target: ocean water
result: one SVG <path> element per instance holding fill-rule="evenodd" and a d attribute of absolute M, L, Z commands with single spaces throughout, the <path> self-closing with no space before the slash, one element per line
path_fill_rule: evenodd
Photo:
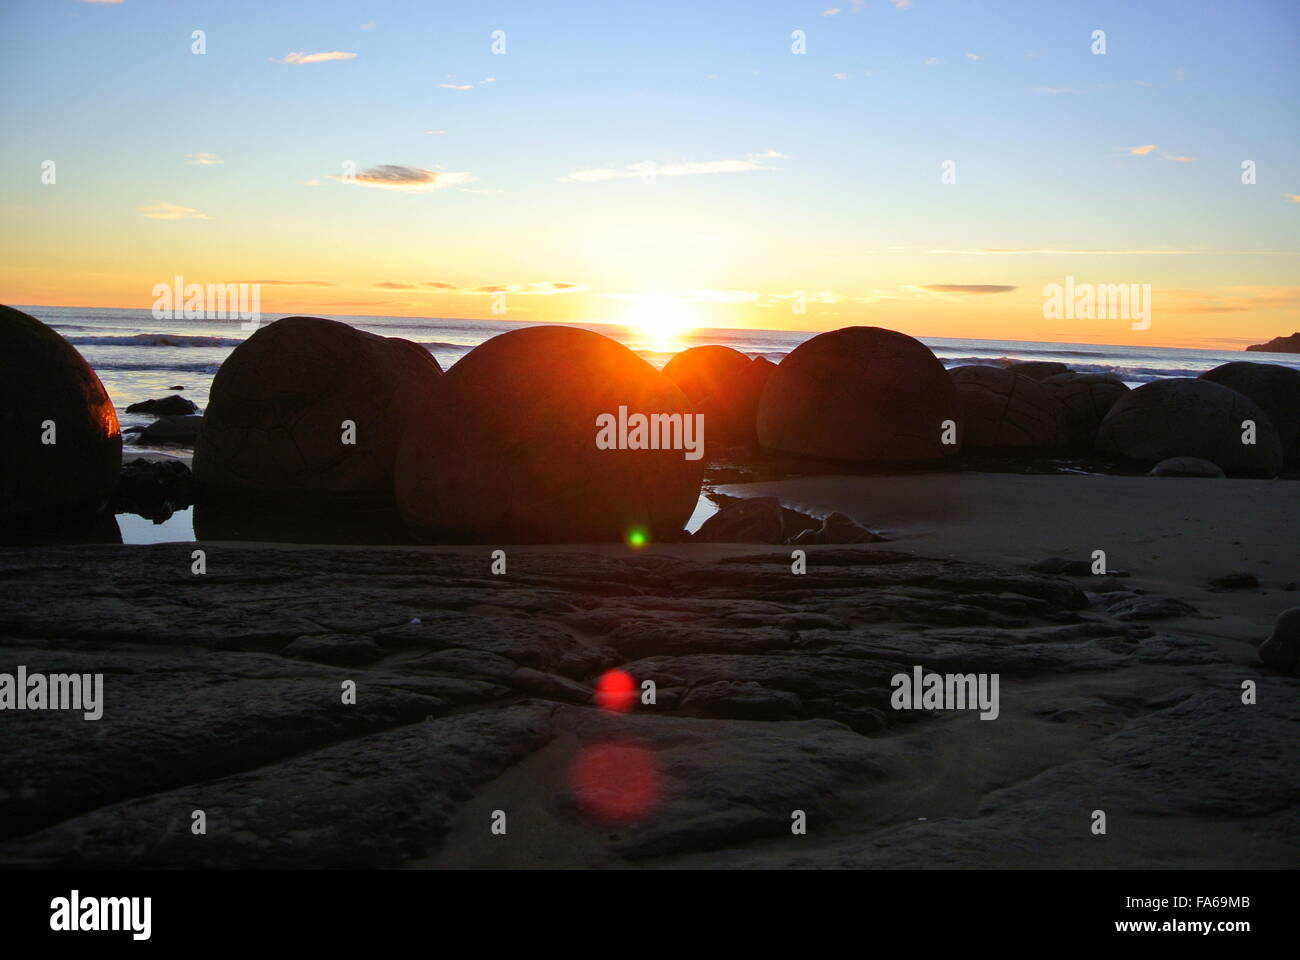
<path fill-rule="evenodd" d="M 219 366 L 251 332 L 243 330 L 239 320 L 155 319 L 150 310 L 82 307 L 17 306 L 55 329 L 79 350 L 100 377 L 116 407 L 123 429 L 152 422 L 152 416 L 125 413 L 127 405 L 179 392 L 205 410 L 212 380 Z M 1300 368 L 1300 356 L 1239 351 L 920 337 L 946 366 L 1026 360 L 1060 361 L 1080 372 L 1112 373 L 1134 387 L 1158 379 L 1196 375 L 1231 360 L 1248 360 Z M 477 345 L 494 336 L 527 324 L 492 320 L 324 315 L 380 335 L 402 337 L 424 346 L 446 370 Z M 730 329 L 697 329 L 664 343 L 618 325 L 578 324 L 622 342 L 659 368 L 675 353 L 695 345 L 720 344 L 777 363 L 815 332 Z M 126 542 L 193 539 L 184 519 L 180 513 L 162 525 L 126 515 L 119 518 Z M 186 456 L 193 451 L 179 446 L 150 447 L 125 444 L 124 458 L 145 450 Z"/>
<path fill-rule="evenodd" d="M 74 345 L 96 371 L 117 407 L 123 427 L 150 422 L 152 417 L 125 414 L 126 405 L 170 394 L 173 386 L 184 386 L 183 395 L 205 408 L 212 379 L 222 362 L 249 334 L 237 320 L 156 320 L 148 309 L 22 306 L 22 310 L 49 324 Z M 1239 350 L 1207 350 L 999 340 L 920 338 L 946 366 L 1025 360 L 1061 361 L 1079 372 L 1114 373 L 1132 386 L 1169 377 L 1194 376 L 1233 359 L 1300 367 L 1300 355 L 1249 353 Z M 331 316 L 366 331 L 409 339 L 425 347 L 445 370 L 484 340 L 526 324 L 501 321 L 369 316 Z M 752 356 L 762 356 L 775 363 L 816 333 L 778 330 L 697 329 L 666 344 L 620 326 L 578 324 L 626 344 L 656 367 L 662 367 L 674 353 L 692 346 L 721 343 Z"/>

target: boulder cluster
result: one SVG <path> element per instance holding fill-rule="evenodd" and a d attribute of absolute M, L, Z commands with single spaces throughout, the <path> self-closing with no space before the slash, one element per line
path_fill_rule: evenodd
<path fill-rule="evenodd" d="M 1300 371 L 1265 363 L 1229 362 L 1198 377 L 1155 381 L 1133 390 L 1113 375 L 1077 372 L 1056 361 L 945 367 L 928 347 L 908 335 L 877 327 L 849 327 L 813 336 L 776 364 L 718 345 L 688 348 L 659 370 L 613 339 L 570 325 L 517 328 L 482 343 L 447 372 L 418 344 L 315 317 L 288 317 L 263 327 L 234 350 L 215 376 L 206 413 L 179 395 L 144 401 L 127 409 L 157 416 L 136 441 L 194 442 L 194 481 L 201 495 L 395 505 L 410 531 L 422 539 L 462 542 L 643 542 L 679 538 L 698 502 L 706 462 L 689 438 L 698 423 L 713 451 L 738 448 L 841 465 L 935 464 L 965 452 L 1005 456 L 1094 453 L 1145 466 L 1157 477 L 1277 476 L 1286 461 L 1300 461 Z M 94 372 L 67 342 L 31 316 L 0 307 L 0 387 L 4 392 L 0 439 L 9 455 L 0 474 L 0 518 L 15 520 L 54 513 L 71 516 L 103 510 L 118 483 L 122 438 L 111 402 Z M 824 529 L 781 529 L 781 515 L 771 510 L 735 510 L 718 526 L 743 532 L 767 526 L 774 542 L 853 542 L 871 532 L 830 521 Z M 597 427 L 618 417 L 617 439 L 596 443 Z M 629 428 L 628 410 L 650 419 L 649 429 Z"/>

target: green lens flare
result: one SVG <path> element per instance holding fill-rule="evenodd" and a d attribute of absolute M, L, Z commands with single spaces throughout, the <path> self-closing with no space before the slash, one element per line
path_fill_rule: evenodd
<path fill-rule="evenodd" d="M 648 541 L 648 537 L 645 531 L 640 529 L 634 529 L 629 532 L 627 539 L 629 545 L 636 548 L 644 546 Z"/>

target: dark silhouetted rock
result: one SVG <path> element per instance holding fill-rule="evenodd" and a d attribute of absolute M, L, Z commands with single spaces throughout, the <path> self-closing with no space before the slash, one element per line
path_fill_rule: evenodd
<path fill-rule="evenodd" d="M 156 416 L 185 415 L 198 413 L 199 409 L 195 403 L 183 397 L 175 395 L 164 398 L 147 400 L 130 405 L 126 408 L 126 413 L 148 413 Z"/>
<path fill-rule="evenodd" d="M 1039 381 L 1043 381 L 1050 377 L 1070 373 L 1070 368 L 1064 363 L 1049 361 L 1017 361 L 1009 364 L 1004 368 L 1014 373 Z"/>
<path fill-rule="evenodd" d="M 607 337 L 570 326 L 536 326 L 504 333 L 476 347 L 442 377 L 434 399 L 406 435 L 396 463 L 396 503 L 409 524 L 423 535 L 505 543 L 534 542 L 603 542 L 623 540 L 636 529 L 653 539 L 677 538 L 695 508 L 703 475 L 703 459 L 687 459 L 703 449 L 602 449 L 596 444 L 603 416 L 660 415 L 677 418 L 676 443 L 701 441 L 690 401 L 672 382 L 631 351 Z"/>
<path fill-rule="evenodd" d="M 1052 390 L 1036 380 L 1015 373 L 1012 369 L 982 365 L 954 367 L 948 372 L 956 388 L 962 414 L 961 423 L 962 443 L 965 448 L 990 452 L 1053 451 L 1064 447 L 1067 440 L 1063 410 Z"/>
<path fill-rule="evenodd" d="M 1271 635 L 1260 645 L 1259 654 L 1262 661 L 1270 666 L 1288 673 L 1300 673 L 1300 606 L 1288 610 L 1279 615 Z"/>
<path fill-rule="evenodd" d="M 193 487 L 191 470 L 180 460 L 156 460 L 136 459 L 122 465 L 118 489 L 112 501 L 112 509 L 115 513 L 124 512 L 134 513 L 159 522 L 166 520 L 178 509 L 186 508 L 193 503 Z"/>
<path fill-rule="evenodd" d="M 1194 607 L 1177 599 L 1166 597 L 1139 596 L 1119 599 L 1109 607 L 1110 612 L 1119 619 L 1125 621 L 1143 621 L 1187 616 L 1197 614 Z"/>
<path fill-rule="evenodd" d="M 1042 381 L 1054 394 L 1062 408 L 1070 445 L 1077 449 L 1090 449 L 1094 444 L 1098 427 L 1115 402 L 1129 390 L 1128 386 L 1116 376 L 1105 374 L 1068 372 L 1047 377 Z"/>
<path fill-rule="evenodd" d="M 847 515 L 839 512 L 833 512 L 824 518 L 819 528 L 806 529 L 788 541 L 792 545 L 825 544 L 845 544 L 877 542 L 886 539 L 869 530 Z"/>
<path fill-rule="evenodd" d="M 1224 471 L 1216 464 L 1206 460 L 1194 457 L 1173 457 L 1162 460 L 1150 470 L 1150 476 L 1167 477 L 1182 477 L 1221 478 L 1225 477 Z"/>
<path fill-rule="evenodd" d="M 678 386 L 699 411 L 705 415 L 706 436 L 710 439 L 748 443 L 754 442 L 757 402 L 773 366 L 765 360 L 760 364 L 730 347 L 712 345 L 691 348 L 676 355 L 664 367 L 661 373 Z"/>
<path fill-rule="evenodd" d="M 135 434 L 133 442 L 137 444 L 157 443 L 172 444 L 190 444 L 197 440 L 204 425 L 205 418 L 197 415 L 185 415 L 181 416 L 163 416 Z"/>
<path fill-rule="evenodd" d="M 214 487 L 280 493 L 354 494 L 391 500 L 393 463 L 402 434 L 412 427 L 414 413 L 438 383 L 440 368 L 426 350 L 409 341 L 367 333 L 335 320 L 291 316 L 257 330 L 224 361 L 213 382 L 202 435 L 194 453 L 195 480 Z M 344 421 L 355 423 L 355 444 L 343 443 Z"/>
<path fill-rule="evenodd" d="M 1258 405 L 1270 419 L 1277 430 L 1286 460 L 1300 460 L 1300 370 L 1273 364 L 1238 361 L 1221 365 L 1201 375 L 1201 379 L 1213 381 L 1241 393 Z"/>
<path fill-rule="evenodd" d="M 1260 675 L 1258 705 L 1240 707 L 1241 657 L 1221 635 L 1123 623 L 1095 609 L 1082 621 L 1083 594 L 1059 579 L 870 547 L 821 548 L 808 576 L 790 576 L 789 551 L 762 547 L 718 561 L 637 552 L 525 551 L 502 578 L 486 574 L 486 551 L 222 545 L 221 571 L 196 588 L 188 545 L 0 548 L 0 608 L 7 662 L 61 672 L 105 672 L 105 716 L 90 725 L 70 711 L 12 711 L 0 723 L 0 869 L 398 868 L 479 865 L 620 867 L 654 857 L 653 867 L 912 865 L 923 861 L 964 867 L 1151 866 L 1153 843 L 1120 830 L 1106 851 L 1078 824 L 1080 784 L 1094 784 L 1118 809 L 1166 818 L 1178 829 L 1157 843 L 1163 867 L 1242 867 L 1242 831 L 1260 839 L 1244 865 L 1290 867 L 1297 858 L 1293 811 L 1300 773 L 1286 758 L 1300 714 L 1290 677 Z M 593 820 L 571 775 L 593 744 L 638 744 L 652 763 L 656 800 L 638 819 L 612 824 Z M 891 708 L 892 677 L 917 665 L 938 673 L 1000 673 L 1018 723 Z M 977 724 L 986 770 L 945 787 L 946 808 L 881 819 L 882 802 L 909 804 L 967 721 Z M 591 707 L 591 690 L 613 665 L 658 687 L 657 701 L 620 714 Z M 549 844 L 496 843 L 483 826 L 494 809 L 514 810 Z M 185 818 L 194 808 L 220 812 L 220 826 L 196 844 Z M 305 660 L 335 648 L 372 656 L 363 669 Z M 799 809 L 823 841 L 790 835 L 790 811 Z M 357 682 L 358 708 L 339 707 L 345 680 Z M 614 792 L 625 783 L 615 775 L 583 779 Z"/>
<path fill-rule="evenodd" d="M 783 512 L 779 500 L 774 497 L 740 498 L 724 506 L 717 513 L 707 519 L 695 533 L 693 539 L 712 542 L 751 542 L 776 544 L 783 543 L 785 538 Z"/>
<path fill-rule="evenodd" d="M 375 642 L 367 637 L 354 637 L 347 635 L 316 635 L 299 637 L 285 647 L 280 653 L 285 657 L 332 665 L 348 666 L 368 664 L 380 659 L 384 654 Z"/>
<path fill-rule="evenodd" d="M 0 521 L 3 525 L 59 522 L 97 513 L 106 505 L 117 484 L 121 461 L 122 439 L 114 407 L 96 373 L 67 341 L 34 317 L 0 305 L 0 452 Z"/>
<path fill-rule="evenodd" d="M 792 351 L 771 375 L 758 405 L 758 434 L 760 443 L 768 449 L 826 459 L 863 462 L 921 461 L 955 454 L 961 444 L 943 444 L 944 421 L 959 420 L 956 390 L 941 363 L 927 347 L 907 335 L 876 327 L 849 327 L 815 336 Z"/>
<path fill-rule="evenodd" d="M 1286 337 L 1277 337 L 1263 344 L 1251 345 L 1244 348 L 1248 351 L 1283 353 L 1300 353 L 1300 331 Z"/>
<path fill-rule="evenodd" d="M 1258 579 L 1253 573 L 1241 571 L 1230 573 L 1210 579 L 1208 583 L 1209 589 L 1216 591 L 1247 589 L 1258 589 L 1260 585 Z"/>
<path fill-rule="evenodd" d="M 1192 378 L 1177 378 L 1148 383 L 1122 396 L 1109 411 L 1098 431 L 1096 450 L 1135 461 L 1153 464 L 1169 458 L 1189 456 L 1212 461 L 1229 474 L 1275 477 L 1282 465 L 1282 452 L 1277 432 L 1264 412 L 1249 398 L 1212 381 Z M 1255 422 L 1255 444 L 1243 444 L 1243 421 Z"/>

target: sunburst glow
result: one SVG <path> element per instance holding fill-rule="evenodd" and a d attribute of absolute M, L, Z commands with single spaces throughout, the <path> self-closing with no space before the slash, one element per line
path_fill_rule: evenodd
<path fill-rule="evenodd" d="M 622 318 L 623 325 L 631 332 L 639 335 L 646 345 L 653 349 L 679 349 L 679 338 L 697 325 L 696 317 L 690 306 L 673 296 L 642 296 L 634 301 Z"/>

